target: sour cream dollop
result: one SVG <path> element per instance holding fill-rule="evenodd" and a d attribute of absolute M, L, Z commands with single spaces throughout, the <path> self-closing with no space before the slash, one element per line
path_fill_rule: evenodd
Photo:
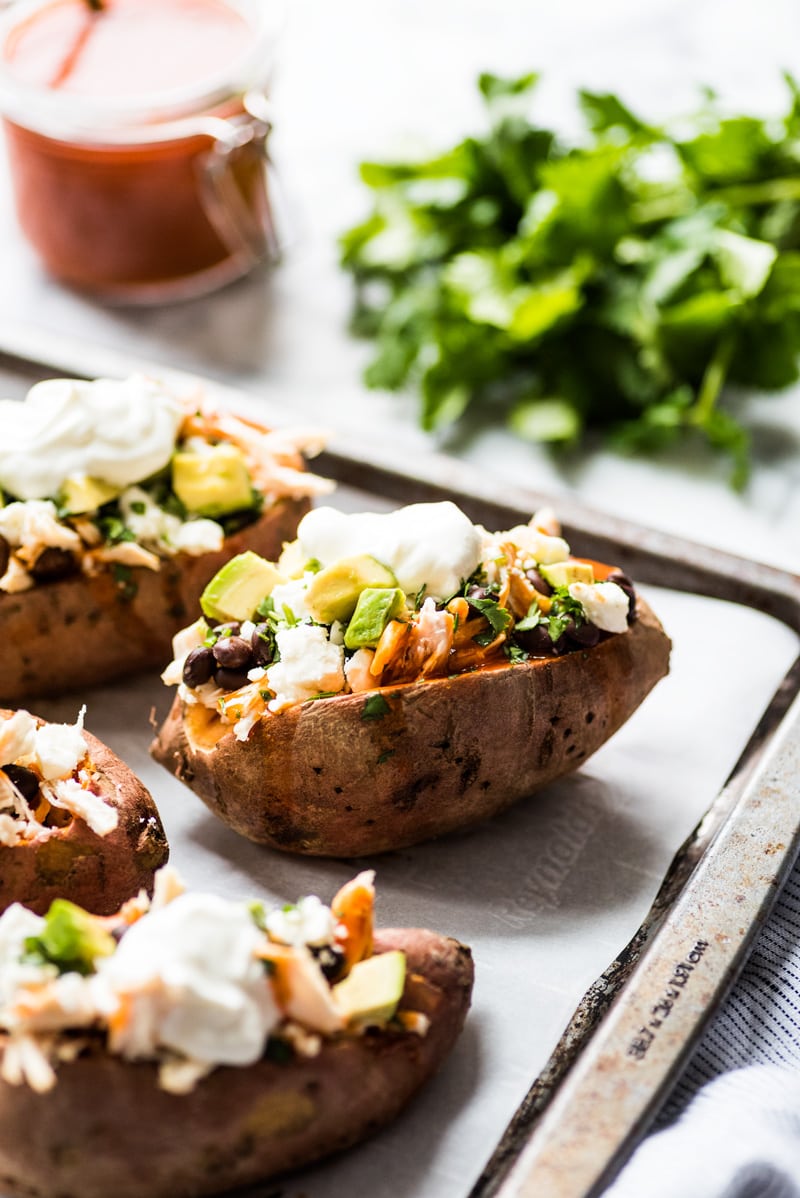
<path fill-rule="evenodd" d="M 63 379 L 46 380 L 31 388 L 24 403 L 0 399 L 0 485 L 19 499 L 30 500 L 55 497 L 68 477 L 87 475 L 121 488 L 137 483 L 165 467 L 171 458 L 184 412 L 178 399 L 157 382 L 138 374 L 124 380 L 100 379 L 92 381 Z"/>
<path fill-rule="evenodd" d="M 367 513 L 345 514 L 328 507 L 317 508 L 304 517 L 298 529 L 298 537 L 305 555 L 327 565 L 346 557 L 368 554 L 393 571 L 401 588 L 408 594 L 415 594 L 425 585 L 427 595 L 439 599 L 450 598 L 476 569 L 481 559 L 482 542 L 480 532 L 454 503 L 446 502 L 411 505 L 386 514 Z"/>
<path fill-rule="evenodd" d="M 123 1032 L 117 1037 L 116 1049 L 129 1058 L 151 1057 L 163 1046 L 202 1063 L 248 1065 L 261 1057 L 268 1034 L 281 1017 L 256 952 L 263 939 L 244 905 L 210 895 L 184 894 L 160 910 L 149 913 L 127 931 L 113 956 L 101 960 L 91 984 L 111 1009 L 121 999 L 132 1015 Z"/>

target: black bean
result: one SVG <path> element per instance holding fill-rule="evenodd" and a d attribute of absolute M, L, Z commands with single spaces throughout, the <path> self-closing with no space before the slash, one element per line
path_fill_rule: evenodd
<path fill-rule="evenodd" d="M 332 983 L 336 981 L 342 972 L 345 960 L 343 951 L 335 945 L 322 945 L 320 946 L 311 946 L 311 953 L 316 959 L 326 979 Z"/>
<path fill-rule="evenodd" d="M 627 618 L 629 624 L 633 623 L 637 618 L 636 607 L 636 594 L 634 585 L 630 578 L 620 570 L 610 571 L 607 577 L 606 581 L 614 583 L 622 589 L 628 597 L 629 603 Z"/>
<path fill-rule="evenodd" d="M 251 648 L 257 665 L 267 665 L 272 662 L 274 655 L 274 636 L 268 623 L 263 622 L 256 625 L 251 638 Z"/>
<path fill-rule="evenodd" d="M 536 568 L 530 568 L 525 572 L 525 576 L 528 580 L 538 592 L 547 597 L 552 596 L 552 588 L 545 580 Z"/>
<path fill-rule="evenodd" d="M 600 641 L 600 629 L 589 622 L 577 623 L 573 620 L 570 625 L 565 630 L 566 635 L 572 642 L 583 647 L 593 647 Z"/>
<path fill-rule="evenodd" d="M 78 559 L 73 553 L 66 549 L 55 547 L 47 547 L 38 556 L 35 561 L 29 568 L 29 572 L 37 582 L 47 582 L 65 577 L 75 572 L 78 568 Z"/>
<path fill-rule="evenodd" d="M 25 767 L 12 764 L 2 766 L 3 771 L 27 802 L 31 803 L 38 796 L 40 785 L 40 780 L 34 772 Z"/>
<path fill-rule="evenodd" d="M 556 652 L 546 624 L 537 624 L 534 628 L 522 631 L 514 630 L 514 638 L 519 645 L 531 655 L 539 657 L 547 657 L 554 656 Z"/>
<path fill-rule="evenodd" d="M 0 576 L 4 575 L 7 569 L 10 558 L 10 547 L 9 543 L 4 537 L 0 536 Z"/>
<path fill-rule="evenodd" d="M 466 592 L 466 599 L 476 601 L 482 601 L 487 599 L 496 598 L 496 592 L 494 592 L 487 587 L 476 585 L 471 585 Z"/>
<path fill-rule="evenodd" d="M 194 687 L 202 685 L 211 679 L 215 663 L 211 649 L 206 647 L 199 647 L 194 649 L 188 654 L 183 667 L 183 681 L 187 686 Z"/>
<path fill-rule="evenodd" d="M 212 652 L 213 656 L 218 665 L 230 670 L 239 670 L 251 668 L 254 662 L 251 646 L 245 639 L 239 636 L 234 635 L 219 640 L 213 645 Z"/>
<path fill-rule="evenodd" d="M 230 691 L 237 690 L 247 684 L 248 680 L 246 671 L 230 669 L 221 666 L 216 669 L 214 677 L 217 686 L 224 690 Z"/>

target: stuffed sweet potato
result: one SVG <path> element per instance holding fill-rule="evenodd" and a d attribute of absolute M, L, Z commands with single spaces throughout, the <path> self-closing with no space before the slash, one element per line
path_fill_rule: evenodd
<path fill-rule="evenodd" d="M 68 904 L 55 904 L 44 921 L 14 907 L 0 920 L 0 945 L 9 967 L 0 983 L 0 1131 L 0 1177 L 5 1193 L 32 1198 L 190 1198 L 259 1182 L 347 1147 L 389 1122 L 444 1060 L 462 1028 L 472 993 L 472 961 L 464 945 L 426 930 L 400 929 L 372 934 L 372 874 L 362 874 L 340 891 L 329 910 L 313 897 L 276 911 L 201 895 L 181 894 L 173 876 L 159 875 L 151 911 L 136 901 L 108 920 L 93 920 Z"/>
<path fill-rule="evenodd" d="M 268 556 L 277 554 L 309 506 L 309 496 L 328 490 L 328 484 L 305 471 L 299 449 L 315 448 L 306 434 L 273 433 L 232 415 L 207 410 L 199 394 L 178 395 L 153 380 L 135 376 L 125 381 L 52 379 L 33 387 L 24 403 L 0 401 L 0 631 L 4 647 L 0 700 L 9 704 L 102 683 L 142 669 L 163 666 L 173 636 L 191 613 L 204 586 L 228 558 L 249 548 Z"/>
<path fill-rule="evenodd" d="M 398 848 L 472 824 L 580 765 L 629 717 L 668 667 L 670 644 L 658 621 L 624 574 L 571 556 L 550 513 L 540 513 L 528 524 L 495 535 L 473 525 L 453 504 L 408 507 L 387 516 L 347 516 L 321 507 L 302 520 L 297 538 L 274 565 L 245 556 L 228 564 L 200 599 L 205 616 L 175 638 L 175 658 L 163 676 L 179 692 L 151 750 L 157 759 L 193 789 L 222 820 L 250 839 L 296 853 L 351 856 Z"/>
<path fill-rule="evenodd" d="M 103 915 L 114 911 L 141 888 L 151 888 L 156 870 L 166 861 L 169 847 L 152 797 L 137 778 L 105 745 L 83 729 L 82 713 L 75 725 L 48 724 L 25 711 L 0 710 L 0 912 L 16 901 L 41 914 L 56 897 L 67 898 Z"/>

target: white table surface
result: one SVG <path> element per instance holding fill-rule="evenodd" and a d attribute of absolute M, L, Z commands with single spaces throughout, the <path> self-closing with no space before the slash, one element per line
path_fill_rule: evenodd
<path fill-rule="evenodd" d="M 579 0 L 551 4 L 536 0 L 385 0 L 379 5 L 362 0 L 293 0 L 274 93 L 277 115 L 275 151 L 294 214 L 294 237 L 282 265 L 201 300 L 154 309 L 109 308 L 64 290 L 47 278 L 17 232 L 4 172 L 0 176 L 0 321 L 23 322 L 222 380 L 283 405 L 295 418 L 404 450 L 412 459 L 433 448 L 457 453 L 495 477 L 582 499 L 603 510 L 800 571 L 800 390 L 743 400 L 754 421 L 755 455 L 752 483 L 740 496 L 725 484 L 725 465 L 700 453 L 656 462 L 618 458 L 603 451 L 575 456 L 565 465 L 496 431 L 470 443 L 433 442 L 416 429 L 414 399 L 368 392 L 359 379 L 370 348 L 349 338 L 346 327 L 352 287 L 336 264 L 335 235 L 361 216 L 369 200 L 354 172 L 359 158 L 384 156 L 421 136 L 431 148 L 465 132 L 481 119 L 473 84 L 477 72 L 544 70 L 543 116 L 570 123 L 570 89 L 577 85 L 618 91 L 653 114 L 691 105 L 697 81 L 712 82 L 738 103 L 768 110 L 782 102 L 779 68 L 800 69 L 800 10 L 788 1 L 766 0 L 750 7 L 717 0 L 611 0 L 605 5 Z M 441 1140 L 435 1144 L 421 1117 L 416 1121 L 431 1168 L 409 1154 L 402 1180 L 387 1180 L 380 1194 L 423 1196 L 456 1193 Z M 483 1070 L 481 1035 L 503 1036 L 503 1014 L 490 1009 L 470 1034 L 447 1102 L 461 1110 L 460 1133 L 477 1140 L 480 1131 L 469 1113 L 469 1090 Z M 388 894 L 415 915 L 439 908 L 430 879 L 435 855 L 426 849 L 416 856 L 414 901 L 408 901 L 408 870 L 396 862 L 387 871 Z M 731 744 L 741 744 L 791 652 L 791 636 L 779 629 L 769 651 L 774 655 L 739 717 L 743 724 Z M 209 860 L 229 846 L 243 878 L 253 876 L 254 849 L 210 842 L 205 822 L 192 835 Z M 686 633 L 676 676 L 696 626 L 689 599 L 670 598 L 667 605 L 676 632 Z M 601 967 L 619 950 L 632 929 L 621 917 L 603 932 Z M 610 761 L 628 761 L 635 774 L 647 749 L 635 732 Z M 546 896 L 530 892 L 526 909 L 538 911 L 545 938 L 557 928 Z M 602 860 L 584 872 L 589 893 L 608 892 L 612 879 Z M 510 1069 L 505 1081 L 509 1114 L 531 1078 Z M 519 814 L 489 836 L 514 839 L 514 830 L 548 818 Z M 464 911 L 463 927 L 441 929 L 467 935 L 476 900 L 464 891 L 451 897 Z M 307 869 L 295 873 L 280 864 L 275 888 L 302 889 Z M 639 867 L 653 893 L 664 864 L 645 852 Z M 578 931 L 592 916 L 580 897 L 567 904 Z M 631 876 L 638 853 L 634 837 L 655 835 L 631 815 Z M 628 817 L 625 791 L 607 792 L 608 811 Z M 566 998 L 545 1031 L 552 1040 L 572 1010 Z M 724 750 L 709 768 L 718 785 L 731 764 Z M 673 722 L 679 734 L 690 736 L 691 713 Z M 473 1163 L 479 1168 L 492 1143 L 476 1146 Z M 336 1195 L 322 1179 L 307 1193 Z M 474 838 L 457 849 L 466 863 L 475 847 Z M 605 787 L 600 758 L 590 785 Z M 644 730 L 657 727 L 659 708 L 653 707 Z M 596 976 L 595 962 L 586 962 L 584 983 Z M 502 934 L 510 943 L 517 933 L 512 920 Z M 504 1051 L 513 1059 L 513 1037 L 506 1036 Z M 593 820 L 606 820 L 605 808 L 593 810 Z M 328 867 L 331 883 L 342 871 Z"/>

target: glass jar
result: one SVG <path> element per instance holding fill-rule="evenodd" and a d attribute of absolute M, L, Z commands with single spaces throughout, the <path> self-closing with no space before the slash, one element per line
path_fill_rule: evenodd
<path fill-rule="evenodd" d="M 129 60 L 119 62 L 120 91 L 115 95 L 113 57 L 126 34 L 115 35 L 111 20 L 134 0 L 104 0 L 104 8 L 92 11 L 87 0 L 37 0 L 13 4 L 0 23 L 0 102 L 17 214 L 23 231 L 52 275 L 73 287 L 117 302 L 160 302 L 200 295 L 228 282 L 276 255 L 277 247 L 267 167 L 267 141 L 271 126 L 267 93 L 281 17 L 278 0 L 154 0 L 131 15 L 152 21 L 153 47 L 163 77 L 171 46 L 159 43 L 159 21 L 174 8 L 181 21 L 191 5 L 215 4 L 247 27 L 237 52 L 228 57 L 218 37 L 222 61 L 215 61 L 217 46 L 207 46 L 199 77 L 180 80 L 179 85 L 137 92 Z M 101 94 L 83 94 L 80 84 L 44 83 L 25 78 L 15 58 L 23 38 L 42 38 L 36 23 L 66 20 L 82 22 L 76 44 L 88 64 L 94 37 L 102 71 L 111 75 Z M 146 44 L 140 43 L 142 77 L 146 76 Z M 191 76 L 196 61 L 184 54 L 184 66 Z M 138 19 L 137 38 L 146 31 Z"/>

